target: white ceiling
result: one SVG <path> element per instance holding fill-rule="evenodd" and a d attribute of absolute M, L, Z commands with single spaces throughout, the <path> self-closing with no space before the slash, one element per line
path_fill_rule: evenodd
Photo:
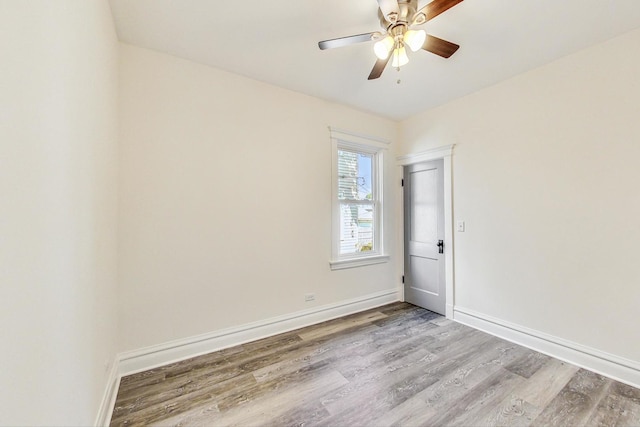
<path fill-rule="evenodd" d="M 447 60 L 423 51 L 410 54 L 410 62 L 399 71 L 388 67 L 380 79 L 368 82 L 367 77 L 375 61 L 371 42 L 320 52 L 317 41 L 379 30 L 376 0 L 256 0 L 234 1 L 208 0 L 110 0 L 119 37 L 123 42 L 168 53 L 275 85 L 399 120 L 478 90 L 576 51 L 640 27 L 640 0 L 466 0 L 425 25 L 428 33 L 461 45 L 457 53 Z M 430 0 L 420 0 L 419 7 L 425 6 Z"/>

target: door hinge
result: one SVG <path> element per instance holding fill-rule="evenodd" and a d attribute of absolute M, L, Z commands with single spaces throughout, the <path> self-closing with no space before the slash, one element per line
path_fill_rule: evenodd
<path fill-rule="evenodd" d="M 402 278 L 402 282 L 404 285 L 405 281 L 405 277 L 403 274 Z"/>
<path fill-rule="evenodd" d="M 401 182 L 401 186 L 404 187 L 404 179 L 402 179 Z"/>

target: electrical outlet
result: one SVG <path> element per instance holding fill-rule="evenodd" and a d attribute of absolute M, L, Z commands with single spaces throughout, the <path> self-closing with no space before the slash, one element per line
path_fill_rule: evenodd
<path fill-rule="evenodd" d="M 315 299 L 315 294 L 311 293 L 309 294 L 305 294 L 305 301 L 307 302 L 314 301 Z"/>

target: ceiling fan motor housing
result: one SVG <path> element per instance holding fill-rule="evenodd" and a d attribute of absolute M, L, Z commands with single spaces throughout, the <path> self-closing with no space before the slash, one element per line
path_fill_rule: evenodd
<path fill-rule="evenodd" d="M 388 31 L 395 26 L 403 24 L 406 28 L 412 21 L 417 12 L 418 0 L 398 0 L 398 8 L 399 12 L 396 16 L 395 13 L 391 14 L 387 17 L 386 17 L 379 8 L 378 12 L 381 27 Z"/>

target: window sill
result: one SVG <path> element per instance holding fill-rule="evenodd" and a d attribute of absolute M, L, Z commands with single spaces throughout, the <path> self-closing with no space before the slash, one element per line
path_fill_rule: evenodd
<path fill-rule="evenodd" d="M 378 255 L 374 256 L 358 258 L 346 259 L 344 260 L 330 261 L 330 266 L 331 270 L 336 270 L 352 268 L 383 263 L 389 262 L 390 257 L 387 255 Z"/>

